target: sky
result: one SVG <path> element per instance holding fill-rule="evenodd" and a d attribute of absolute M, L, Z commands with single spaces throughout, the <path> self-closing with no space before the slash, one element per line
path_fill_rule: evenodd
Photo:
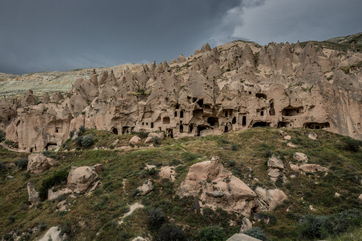
<path fill-rule="evenodd" d="M 362 32 L 362 0 L 188 0 L 42 0 L 0 0 L 0 73 L 20 74 L 45 71 L 66 71 L 80 68 L 109 67 L 127 63 L 145 63 L 169 61 L 182 53 L 185 57 L 191 55 L 204 44 L 208 43 L 213 47 L 239 39 L 252 41 L 265 46 L 270 42 L 285 42 L 294 43 L 298 41 L 321 40 Z"/>

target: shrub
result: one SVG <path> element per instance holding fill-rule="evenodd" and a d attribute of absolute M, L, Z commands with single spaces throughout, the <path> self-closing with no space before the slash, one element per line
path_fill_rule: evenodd
<path fill-rule="evenodd" d="M 2 129 L 0 129 L 0 142 L 4 141 L 6 139 L 5 136 L 5 135 Z"/>
<path fill-rule="evenodd" d="M 45 150 L 44 152 L 43 150 L 43 155 L 47 157 L 50 157 L 51 154 L 49 150 Z"/>
<path fill-rule="evenodd" d="M 69 132 L 69 137 L 72 138 L 73 138 L 74 134 L 75 131 L 73 130 Z"/>
<path fill-rule="evenodd" d="M 1 162 L 0 163 L 0 171 L 5 170 L 6 169 L 5 165 Z"/>
<path fill-rule="evenodd" d="M 342 66 L 341 69 L 345 74 L 349 74 L 350 70 L 350 65 L 346 65 L 348 66 Z"/>
<path fill-rule="evenodd" d="M 234 160 L 231 160 L 227 161 L 228 162 L 224 165 L 227 167 L 234 167 L 236 163 Z"/>
<path fill-rule="evenodd" d="M 232 145 L 231 143 L 231 148 L 234 152 L 235 151 L 239 149 L 239 146 L 238 145 L 233 143 Z"/>
<path fill-rule="evenodd" d="M 200 156 L 187 152 L 183 152 L 185 153 L 182 153 L 182 159 L 187 162 L 193 161 L 194 160 Z"/>
<path fill-rule="evenodd" d="M 84 133 L 86 129 L 85 128 L 82 124 L 79 128 L 80 129 L 76 132 L 77 136 L 82 136 Z"/>
<path fill-rule="evenodd" d="M 161 141 L 159 137 L 155 136 L 151 138 L 153 139 L 152 140 L 155 145 L 160 145 Z"/>
<path fill-rule="evenodd" d="M 149 215 L 148 218 L 149 223 L 151 227 L 155 227 L 157 228 L 161 226 L 166 220 L 166 219 L 163 213 L 161 208 L 152 208 L 148 210 Z"/>
<path fill-rule="evenodd" d="M 115 148 L 114 145 L 111 145 L 110 148 L 112 150 Z"/>
<path fill-rule="evenodd" d="M 358 152 L 359 150 L 360 145 L 360 141 L 354 139 L 349 137 L 345 138 L 344 137 L 343 141 L 345 144 L 344 149 L 348 151 L 354 152 Z"/>
<path fill-rule="evenodd" d="M 89 147 L 89 146 L 93 145 L 94 142 L 93 137 L 92 135 L 87 135 L 83 137 L 81 141 L 81 145 L 85 147 Z"/>
<path fill-rule="evenodd" d="M 26 158 L 22 158 L 21 160 L 15 161 L 15 165 L 21 170 L 23 170 L 27 168 L 28 163 L 28 159 Z"/>
<path fill-rule="evenodd" d="M 179 173 L 184 171 L 185 170 L 185 166 L 179 166 L 175 168 L 175 172 Z"/>
<path fill-rule="evenodd" d="M 251 229 L 244 232 L 244 234 L 248 235 L 257 239 L 259 239 L 263 241 L 266 241 L 267 239 L 265 234 L 263 230 L 259 227 L 255 227 Z"/>
<path fill-rule="evenodd" d="M 220 142 L 224 144 L 228 144 L 229 142 L 229 141 L 223 138 L 222 139 L 221 137 Z"/>
<path fill-rule="evenodd" d="M 161 241 L 186 241 L 188 240 L 184 232 L 175 226 L 168 224 L 164 224 L 160 227 L 158 238 L 157 236 L 156 240 Z"/>
<path fill-rule="evenodd" d="M 41 186 L 39 190 L 39 196 L 41 200 L 43 200 L 47 199 L 48 195 L 48 189 L 52 188 L 53 186 L 61 184 L 61 183 L 66 181 L 68 176 L 69 172 L 65 170 L 61 170 L 54 173 L 53 176 L 47 178 L 43 180 Z"/>
<path fill-rule="evenodd" d="M 226 233 L 224 229 L 218 226 L 211 226 L 209 227 L 205 227 L 201 229 L 198 235 L 198 240 L 203 241 L 222 241 L 226 240 Z"/>
<path fill-rule="evenodd" d="M 181 162 L 181 161 L 177 159 L 172 159 L 174 160 L 170 160 L 172 161 L 167 164 L 170 166 L 176 166 L 182 163 Z"/>

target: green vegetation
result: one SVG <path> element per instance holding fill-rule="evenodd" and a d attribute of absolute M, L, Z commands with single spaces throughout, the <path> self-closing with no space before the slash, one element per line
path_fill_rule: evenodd
<path fill-rule="evenodd" d="M 129 145 L 132 134 L 119 135 L 106 131 L 84 129 L 81 138 L 91 134 L 94 142 L 91 147 L 110 147 L 113 142 L 118 139 L 113 149 L 95 150 L 78 145 L 76 141 L 68 139 L 59 152 L 48 151 L 47 155 L 53 158 L 57 164 L 47 171 L 36 175 L 29 175 L 25 168 L 25 160 L 28 154 L 12 152 L 0 147 L 0 192 L 7 195 L 0 195 L 0 235 L 4 235 L 13 229 L 23 232 L 36 226 L 44 230 L 29 235 L 30 241 L 43 235 L 49 227 L 59 225 L 63 233 L 69 234 L 69 240 L 131 240 L 137 236 L 151 236 L 156 240 L 196 240 L 225 240 L 239 231 L 243 216 L 237 213 L 226 211 L 220 208 L 212 209 L 204 206 L 197 198 L 177 196 L 180 183 L 184 180 L 191 165 L 218 156 L 226 169 L 246 183 L 253 189 L 259 186 L 266 188 L 279 188 L 285 192 L 289 199 L 270 212 L 258 213 L 258 217 L 250 216 L 254 227 L 248 234 L 261 239 L 266 236 L 268 240 L 296 240 L 307 232 L 314 238 L 332 238 L 336 240 L 344 235 L 361 236 L 361 205 L 357 198 L 362 192 L 362 154 L 360 141 L 321 130 L 313 130 L 318 136 L 317 140 L 308 139 L 309 129 L 283 129 L 292 139 L 297 148 L 288 147 L 277 129 L 267 127 L 249 129 L 245 131 L 226 133 L 218 136 L 188 137 L 177 139 L 165 138 L 156 148 L 141 148 L 121 149 L 117 147 Z M 99 163 L 105 168 L 99 175 L 102 185 L 90 194 L 77 197 L 63 196 L 56 200 L 46 200 L 47 190 L 52 187 L 59 189 L 65 187 L 68 174 L 72 166 L 92 166 Z M 289 168 L 289 163 L 296 163 L 292 156 L 296 152 L 305 153 L 309 159 L 308 163 L 321 165 L 329 168 L 328 174 L 318 173 L 297 174 Z M 271 182 L 267 174 L 267 159 L 273 155 L 280 157 L 284 164 L 288 183 L 278 180 L 275 184 Z M 37 206 L 30 207 L 26 188 L 28 181 L 32 181 L 42 200 Z M 152 179 L 155 189 L 145 197 L 137 195 L 137 188 L 148 179 Z M 161 166 L 170 165 L 177 178 L 174 182 L 158 177 Z M 142 204 L 146 207 L 137 209 L 119 225 L 118 221 L 129 209 L 130 205 L 137 202 Z M 68 199 L 70 210 L 65 212 L 55 212 L 58 201 Z M 146 164 L 156 165 L 156 169 L 146 170 Z M 12 163 L 16 164 L 18 168 L 6 168 Z M 317 210 L 311 216 L 310 205 Z M 67 152 L 61 151 L 67 149 L 71 150 L 77 147 L 81 149 Z M 15 179 L 4 179 L 11 174 Z M 293 173 L 296 178 L 289 178 Z M 335 197 L 336 192 L 342 196 Z M 237 146 L 234 151 L 233 144 Z"/>
<path fill-rule="evenodd" d="M 5 136 L 5 135 L 2 129 L 0 129 L 0 142 L 2 142 L 6 139 Z"/>

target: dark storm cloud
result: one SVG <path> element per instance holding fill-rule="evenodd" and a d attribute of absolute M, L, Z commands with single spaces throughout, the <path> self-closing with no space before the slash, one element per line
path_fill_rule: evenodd
<path fill-rule="evenodd" d="M 198 0 L 175 1 L 155 0 L 126 0 L 120 1 L 102 0 L 64 0 L 60 1 L 44 0 L 15 0 L 13 1 L 2 1 L 0 8 L 0 72 L 19 73 L 54 70 L 65 70 L 88 67 L 112 66 L 129 62 L 151 62 L 155 60 L 159 62 L 165 59 L 169 61 L 173 58 L 177 58 L 180 53 L 190 56 L 195 48 L 200 48 L 209 35 L 212 28 L 228 9 L 238 5 L 239 1 L 229 0 L 225 1 L 213 0 L 204 1 Z"/>
<path fill-rule="evenodd" d="M 33 0 L 0 1 L 0 72 L 13 73 L 17 74 L 31 72 L 57 70 L 63 71 L 72 69 L 89 67 L 112 66 L 130 62 L 136 63 L 169 61 L 182 53 L 186 56 L 192 54 L 195 49 L 200 49 L 203 43 L 209 42 L 213 46 L 241 38 L 253 40 L 263 44 L 272 41 L 289 41 L 297 39 L 315 39 L 319 40 L 340 35 L 356 33 L 362 18 L 355 13 L 362 8 L 360 0 L 302 0 L 186 0 L 180 1 L 166 0 Z"/>

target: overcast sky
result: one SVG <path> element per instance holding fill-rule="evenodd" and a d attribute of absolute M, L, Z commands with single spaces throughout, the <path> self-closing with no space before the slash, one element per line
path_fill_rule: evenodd
<path fill-rule="evenodd" d="M 177 57 L 182 53 L 186 56 L 193 54 L 195 49 L 200 49 L 202 45 L 208 42 L 212 47 L 238 39 L 250 40 L 264 45 L 270 42 L 291 42 L 313 40 L 320 40 L 362 32 L 362 0 L 178 0 L 27 0 L 0 0 L 0 72 L 18 74 L 33 72 L 58 70 L 63 71 L 80 68 L 112 66 L 128 63 L 149 63 L 155 60 L 157 63 Z"/>

